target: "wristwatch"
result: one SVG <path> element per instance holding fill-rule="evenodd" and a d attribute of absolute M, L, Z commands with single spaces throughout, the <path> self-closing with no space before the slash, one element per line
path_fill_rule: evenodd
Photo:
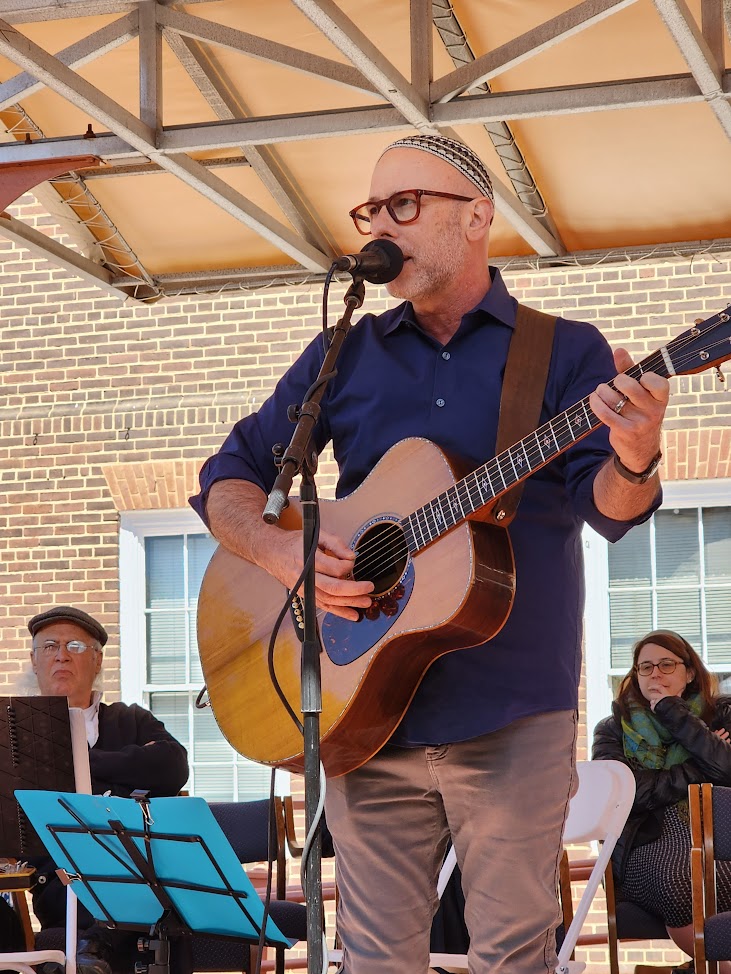
<path fill-rule="evenodd" d="M 632 484 L 641 485 L 647 482 L 656 472 L 662 460 L 662 452 L 658 451 L 646 469 L 640 473 L 636 473 L 630 470 L 624 465 L 615 453 L 613 459 L 615 469 L 621 476 Z"/>

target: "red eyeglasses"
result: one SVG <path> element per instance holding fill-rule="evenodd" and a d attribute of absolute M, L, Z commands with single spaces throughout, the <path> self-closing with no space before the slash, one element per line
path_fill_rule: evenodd
<path fill-rule="evenodd" d="M 419 189 L 409 189 L 396 192 L 386 199 L 378 200 L 370 200 L 349 211 L 349 215 L 359 233 L 366 236 L 371 233 L 371 223 L 384 205 L 393 220 L 398 224 L 403 225 L 411 223 L 417 220 L 420 214 L 422 196 L 428 196 L 459 201 L 471 201 L 480 197 L 467 197 L 462 195 Z"/>

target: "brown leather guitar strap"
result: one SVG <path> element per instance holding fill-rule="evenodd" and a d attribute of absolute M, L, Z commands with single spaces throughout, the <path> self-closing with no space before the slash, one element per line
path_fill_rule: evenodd
<path fill-rule="evenodd" d="M 556 318 L 518 303 L 515 327 L 511 340 L 503 380 L 496 445 L 496 455 L 522 439 L 538 427 L 551 357 Z M 506 528 L 517 512 L 524 486 L 523 481 L 503 496 L 491 511 L 491 521 Z"/>

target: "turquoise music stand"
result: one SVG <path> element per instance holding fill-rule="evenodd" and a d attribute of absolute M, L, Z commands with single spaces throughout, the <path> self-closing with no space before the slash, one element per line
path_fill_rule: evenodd
<path fill-rule="evenodd" d="M 17 799 L 57 866 L 70 874 L 77 897 L 96 919 L 115 929 L 146 930 L 161 943 L 160 964 L 150 966 L 149 972 L 166 971 L 169 963 L 168 937 L 175 934 L 198 933 L 289 947 L 295 942 L 285 937 L 270 918 L 264 916 L 264 906 L 206 802 L 199 798 L 120 798 L 65 793 L 18 790 Z"/>

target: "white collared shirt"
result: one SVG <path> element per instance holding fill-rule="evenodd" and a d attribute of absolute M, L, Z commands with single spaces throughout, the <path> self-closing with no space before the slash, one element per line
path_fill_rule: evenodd
<path fill-rule="evenodd" d="M 96 743 L 99 736 L 99 707 L 102 697 L 102 692 L 96 689 L 92 693 L 92 701 L 89 707 L 85 708 L 73 708 L 80 709 L 84 717 L 88 745 L 91 749 Z"/>

